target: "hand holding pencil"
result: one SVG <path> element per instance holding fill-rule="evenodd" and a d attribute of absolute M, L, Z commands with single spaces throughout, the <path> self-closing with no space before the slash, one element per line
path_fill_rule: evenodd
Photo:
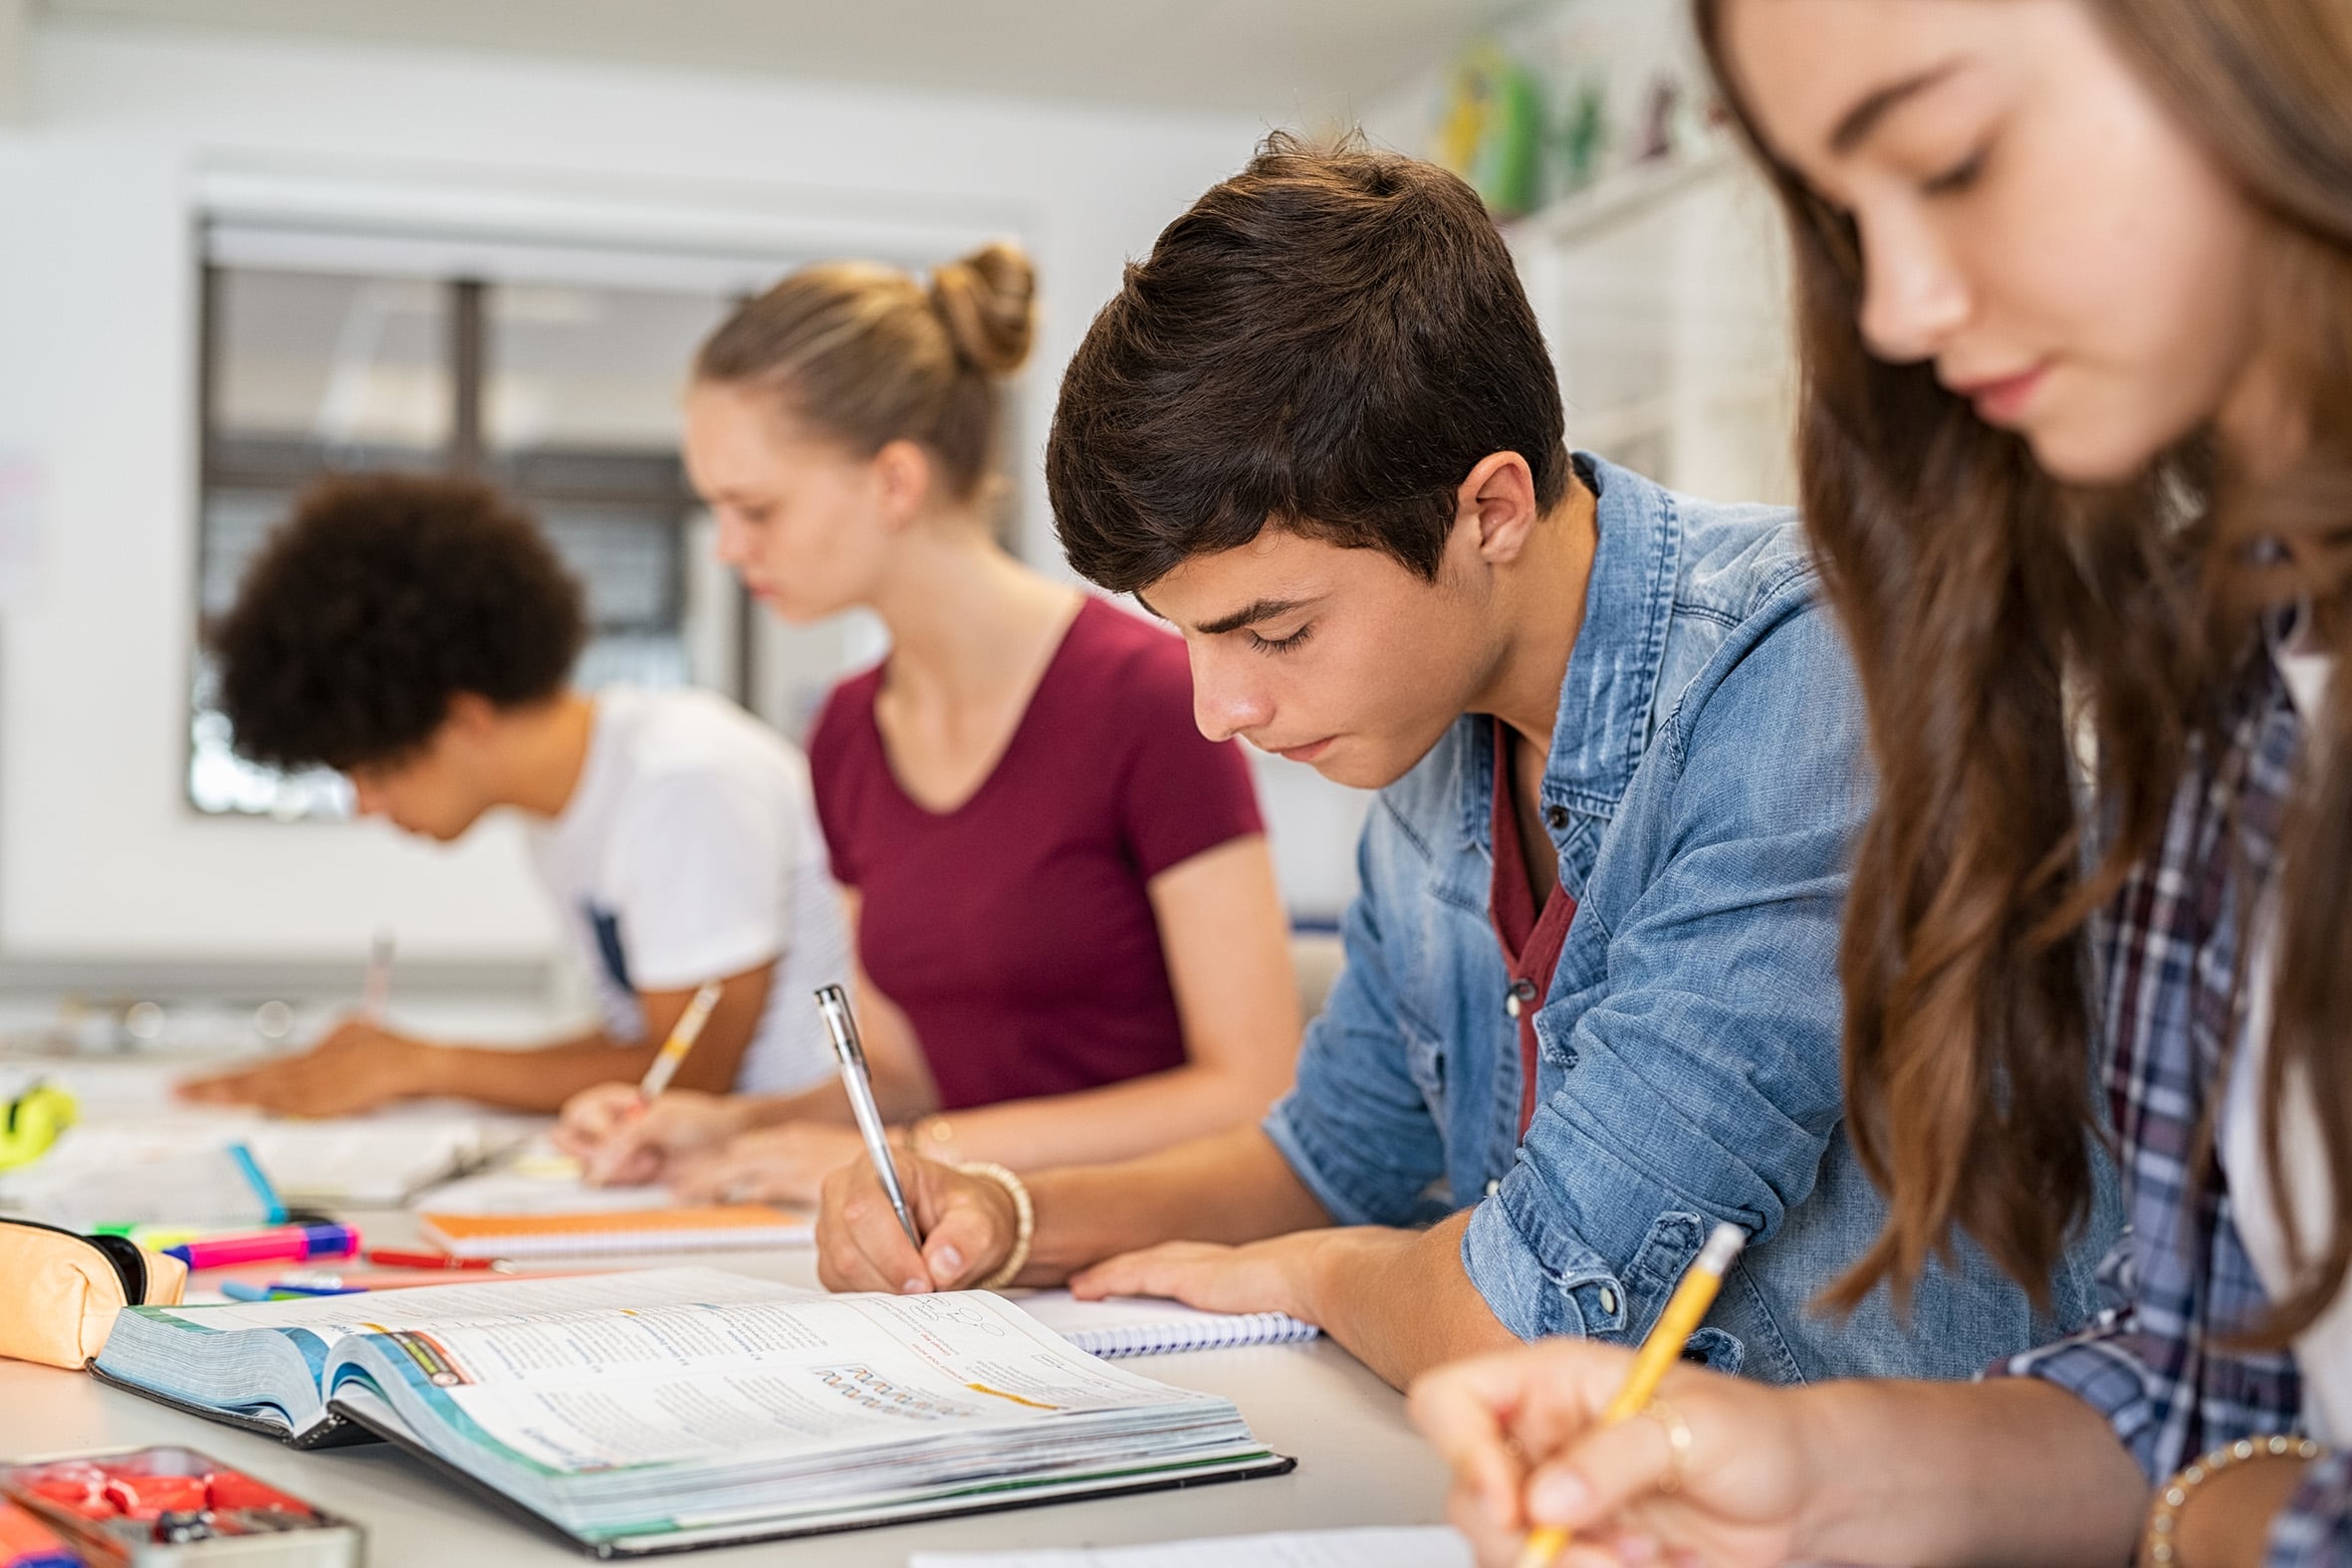
<path fill-rule="evenodd" d="M 1471 1537 L 1485 1568 L 1617 1563 L 1621 1544 L 1652 1548 L 1649 1561 L 1773 1566 L 1800 1554 L 1799 1514 L 1807 1489 L 1800 1469 L 1797 1395 L 1680 1363 L 1680 1354 L 1721 1279 L 1694 1264 L 1640 1352 L 1566 1337 L 1453 1364 L 1422 1378 L 1412 1390 L 1411 1416 L 1454 1470 L 1451 1519 Z"/>
<path fill-rule="evenodd" d="M 600 1146 L 583 1157 L 585 1172 L 591 1184 L 602 1185 L 613 1180 L 636 1146 L 629 1135 L 632 1126 L 668 1088 L 678 1068 L 699 1037 L 723 992 L 722 982 L 712 981 L 701 985 L 676 1020 L 638 1085 L 609 1106 L 615 1125 L 605 1130 Z M 565 1121 L 573 1122 L 572 1107 L 567 1105 Z"/>

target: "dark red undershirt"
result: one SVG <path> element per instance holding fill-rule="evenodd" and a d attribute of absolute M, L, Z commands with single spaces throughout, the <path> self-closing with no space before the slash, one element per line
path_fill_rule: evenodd
<path fill-rule="evenodd" d="M 1495 856 L 1489 908 L 1511 982 L 1503 1004 L 1518 1024 L 1523 1072 L 1519 1129 L 1524 1140 L 1535 1105 L 1537 1044 L 1533 1015 L 1547 994 L 1577 902 L 1555 883 L 1538 916 L 1527 864 L 1513 788 L 1513 732 L 1499 719 L 1494 722 L 1495 781 L 1492 835 Z"/>

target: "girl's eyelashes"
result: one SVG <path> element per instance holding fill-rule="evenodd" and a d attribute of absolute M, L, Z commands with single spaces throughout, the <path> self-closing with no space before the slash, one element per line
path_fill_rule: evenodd
<path fill-rule="evenodd" d="M 1277 639 L 1264 637 L 1254 630 L 1248 633 L 1250 646 L 1257 651 L 1272 653 L 1282 653 L 1294 650 L 1306 640 L 1314 623 L 1308 622 L 1287 637 Z"/>
<path fill-rule="evenodd" d="M 1930 197 L 1963 193 L 1978 181 L 1984 171 L 1990 147 L 1981 147 L 1955 166 L 1924 181 L 1920 189 Z"/>

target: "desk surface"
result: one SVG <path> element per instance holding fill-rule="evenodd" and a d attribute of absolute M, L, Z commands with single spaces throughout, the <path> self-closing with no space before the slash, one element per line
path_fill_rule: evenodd
<path fill-rule="evenodd" d="M 1139 1358 L 1127 1364 L 1151 1377 L 1232 1398 L 1262 1442 L 1299 1461 L 1290 1475 L 1124 1498 L 1086 1501 L 693 1554 L 696 1564 L 764 1563 L 799 1568 L 902 1564 L 911 1551 L 1120 1544 L 1287 1529 L 1442 1522 L 1444 1467 L 1411 1430 L 1398 1395 L 1336 1345 L 1320 1342 Z M 579 1553 L 432 1477 L 422 1466 L 381 1446 L 299 1454 L 263 1439 L 175 1412 L 74 1373 L 0 1360 L 0 1458 L 168 1443 L 200 1449 L 365 1525 L 374 1568 L 515 1568 L 582 1561 Z M 660 1261 L 698 1262 L 803 1284 L 814 1284 L 814 1254 L 794 1250 L 693 1255 Z M 405 1215 L 355 1215 L 373 1240 L 394 1245 L 413 1232 Z M 229 1271 L 227 1276 L 268 1277 L 265 1270 Z"/>

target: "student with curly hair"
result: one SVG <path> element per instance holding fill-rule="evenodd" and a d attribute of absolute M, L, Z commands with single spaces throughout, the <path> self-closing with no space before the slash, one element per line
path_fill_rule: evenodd
<path fill-rule="evenodd" d="M 722 698 L 701 690 L 576 689 L 567 680 L 586 633 L 582 591 L 533 521 L 475 481 L 389 475 L 334 479 L 311 491 L 251 564 L 233 607 L 213 631 L 221 702 L 240 754 L 278 768 L 328 767 L 350 778 L 360 811 L 442 843 L 459 839 L 491 808 L 512 807 L 530 819 L 532 862 L 574 945 L 597 980 L 604 1019 L 597 1029 L 535 1049 L 478 1047 L 409 1037 L 368 1018 L 346 1019 L 309 1051 L 186 1084 L 187 1097 L 317 1117 L 357 1111 L 406 1096 L 451 1095 L 516 1110 L 553 1112 L 581 1088 L 635 1079 L 699 986 L 716 980 L 724 987 L 681 1082 L 791 1094 L 807 1114 L 848 1116 L 808 994 L 848 974 L 847 945 L 813 812 L 807 763 L 790 744 Z"/>

